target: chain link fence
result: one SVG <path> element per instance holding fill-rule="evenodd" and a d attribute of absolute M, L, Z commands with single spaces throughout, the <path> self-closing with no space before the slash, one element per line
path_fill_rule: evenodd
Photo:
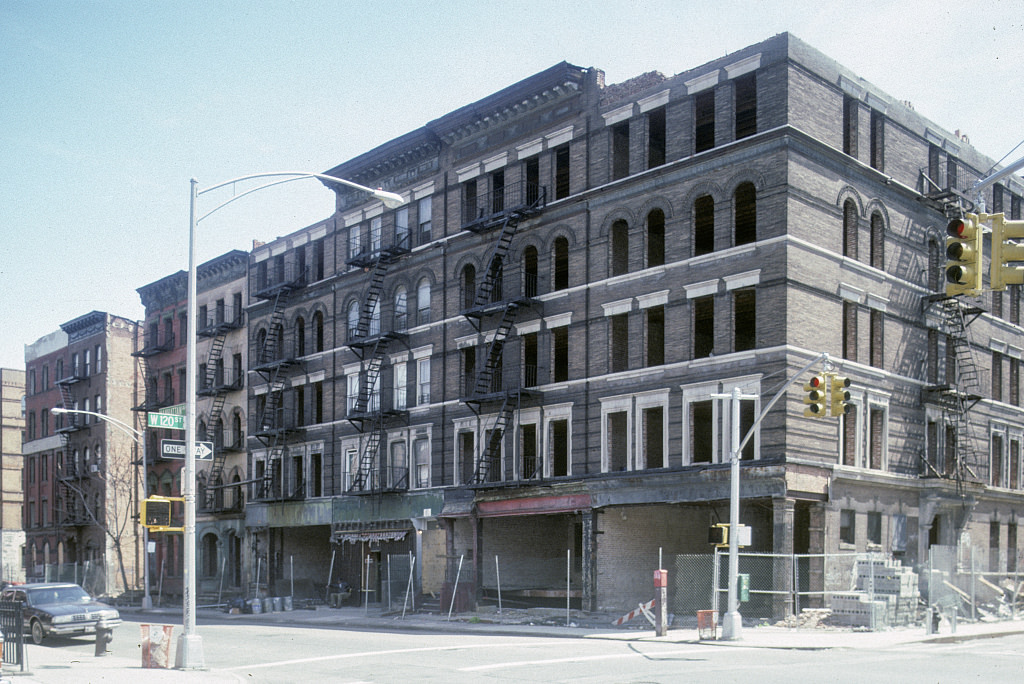
<path fill-rule="evenodd" d="M 54 564 L 35 564 L 25 578 L 27 582 L 69 582 L 81 585 L 90 595 L 97 597 L 107 595 L 107 577 L 105 565 L 102 561 L 94 560 L 74 563 Z"/>
<path fill-rule="evenodd" d="M 1004 571 L 982 570 L 986 564 L 999 565 L 985 558 L 972 545 L 955 546 L 931 546 L 926 564 L 922 569 L 922 595 L 931 615 L 944 617 L 948 620 L 960 619 L 979 620 L 1014 620 L 1024 607 L 1024 573 L 1015 568 Z"/>

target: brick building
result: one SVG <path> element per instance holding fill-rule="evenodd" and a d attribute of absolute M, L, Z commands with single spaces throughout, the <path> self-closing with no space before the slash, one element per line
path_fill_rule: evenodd
<path fill-rule="evenodd" d="M 969 546 L 996 572 L 1018 568 L 1022 420 L 1019 369 L 1023 346 L 1019 286 L 969 301 L 944 298 L 941 277 L 947 211 L 973 207 L 966 191 L 993 165 L 960 137 L 939 127 L 791 35 L 783 34 L 672 77 L 653 72 L 609 86 L 600 70 L 561 63 L 331 169 L 327 174 L 403 194 L 408 204 L 392 211 L 354 190 L 337 186 L 336 213 L 324 221 L 254 249 L 249 265 L 250 497 L 245 519 L 256 563 L 271 586 L 293 575 L 308 585 L 339 577 L 380 599 L 385 556 L 412 552 L 421 560 L 421 589 L 436 592 L 464 560 L 461 576 L 477 596 L 496 587 L 495 557 L 507 592 L 565 597 L 567 565 L 572 595 L 585 610 L 630 608 L 647 598 L 659 554 L 709 553 L 707 527 L 728 518 L 730 413 L 716 396 L 741 389 L 740 430 L 745 433 L 780 387 L 789 389 L 758 425 L 742 455 L 741 520 L 752 528 L 753 550 L 781 553 L 883 552 L 917 566 L 934 544 Z M 805 417 L 800 369 L 824 352 L 852 382 L 849 414 L 829 420 Z M 987 207 L 1019 219 L 1024 185 L 1014 176 L 986 193 Z"/>
<path fill-rule="evenodd" d="M 61 329 L 26 347 L 26 374 L 30 381 L 26 397 L 26 436 L 23 448 L 25 505 L 24 526 L 26 537 L 24 564 L 27 579 L 76 581 L 95 595 L 119 595 L 127 589 L 138 589 L 141 578 L 141 534 L 136 523 L 141 482 L 137 463 L 141 455 L 132 429 L 138 430 L 131 409 L 140 381 L 131 355 L 137 344 L 137 322 L 95 310 L 61 325 Z M 66 415 L 52 412 L 57 407 L 74 411 Z M 94 414 L 109 416 L 107 421 Z"/>
<path fill-rule="evenodd" d="M 26 379 L 24 369 L 14 369 L 0 368 L 0 579 L 11 581 L 24 581 L 24 571 L 21 561 L 25 538 L 22 522 L 24 494 L 22 481 L 23 461 L 21 450 L 25 427 L 25 407 Z"/>
<path fill-rule="evenodd" d="M 198 412 L 197 440 L 213 443 L 213 459 L 197 462 L 197 545 L 200 561 L 197 585 L 198 591 L 216 593 L 218 589 L 237 590 L 241 583 L 241 552 L 243 494 L 240 483 L 246 472 L 245 444 L 247 347 L 244 308 L 248 254 L 235 249 L 197 267 L 197 320 Z M 135 353 L 147 389 L 134 409 L 143 418 L 147 412 L 182 411 L 186 400 L 187 272 L 180 271 L 137 289 L 146 311 L 144 343 Z M 184 431 L 152 428 L 146 431 L 146 478 L 148 495 L 182 497 L 183 456 L 165 454 L 161 444 L 167 440 L 184 440 Z M 159 585 L 164 594 L 182 594 L 183 550 L 181 533 L 154 533 L 155 552 L 151 555 L 151 590 Z M 183 505 L 174 505 L 176 519 L 183 520 Z"/>

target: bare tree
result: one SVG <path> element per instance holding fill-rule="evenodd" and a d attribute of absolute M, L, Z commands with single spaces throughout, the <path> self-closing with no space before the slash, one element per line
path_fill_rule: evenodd
<path fill-rule="evenodd" d="M 136 469 L 130 454 L 122 453 L 123 449 L 112 447 L 108 452 L 105 459 L 99 464 L 95 476 L 86 479 L 66 482 L 69 488 L 93 525 L 109 539 L 116 555 L 123 588 L 126 592 L 130 588 L 124 560 L 124 546 L 136 533 L 136 510 L 138 502 L 138 485 Z"/>

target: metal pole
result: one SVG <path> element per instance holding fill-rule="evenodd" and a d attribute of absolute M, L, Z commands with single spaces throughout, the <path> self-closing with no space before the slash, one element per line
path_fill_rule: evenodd
<path fill-rule="evenodd" d="M 730 512 L 729 559 L 728 611 L 723 622 L 722 636 L 726 640 L 742 639 L 742 619 L 739 612 L 737 585 L 738 573 L 738 546 L 740 487 L 740 399 L 741 395 L 739 387 L 733 387 L 731 401 L 731 446 L 730 473 Z"/>
<path fill-rule="evenodd" d="M 195 383 L 197 372 L 196 343 L 196 308 L 197 278 L 196 247 L 195 243 L 197 180 L 190 179 L 189 242 L 187 308 L 187 341 L 185 390 L 186 398 L 186 449 L 182 482 L 185 511 L 184 533 L 183 596 L 183 633 L 179 639 L 176 661 L 176 668 L 185 670 L 200 669 L 204 668 L 202 641 L 196 630 L 195 600 L 196 596 L 195 549 L 196 518 L 195 497 L 196 388 Z"/>
<path fill-rule="evenodd" d="M 149 611 L 153 606 L 150 587 L 150 564 L 149 541 L 149 528 L 144 526 L 143 529 L 143 567 L 144 595 L 142 601 L 142 608 Z M 143 473 L 142 478 L 143 498 L 148 498 L 148 454 L 146 446 L 146 432 L 143 430 L 141 439 L 142 453 Z"/>
<path fill-rule="evenodd" d="M 502 607 L 501 588 L 500 575 L 499 556 L 495 554 L 496 573 L 497 587 L 498 609 L 498 615 L 502 614 Z"/>

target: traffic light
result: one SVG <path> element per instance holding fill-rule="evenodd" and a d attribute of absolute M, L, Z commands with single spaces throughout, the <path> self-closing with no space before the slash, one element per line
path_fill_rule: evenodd
<path fill-rule="evenodd" d="M 1024 284 L 1024 269 L 1012 263 L 1024 261 L 1024 245 L 1014 241 L 1024 237 L 1024 221 L 1016 220 L 1006 220 L 1003 212 L 990 216 L 992 224 L 990 273 L 990 285 L 993 290 L 1003 290 L 1009 284 Z"/>
<path fill-rule="evenodd" d="M 850 405 L 849 401 L 851 396 L 848 389 L 851 384 L 850 378 L 844 376 L 832 375 L 830 387 L 830 398 L 829 415 L 835 417 L 841 416 L 848 412 Z"/>
<path fill-rule="evenodd" d="M 808 417 L 825 417 L 826 413 L 825 400 L 825 379 L 823 375 L 814 375 L 803 388 L 807 393 L 804 402 L 807 406 L 803 414 Z"/>
<path fill-rule="evenodd" d="M 948 223 L 946 249 L 947 258 L 946 269 L 946 296 L 965 294 L 975 296 L 982 292 L 982 230 L 976 214 L 967 214 L 962 218 L 953 219 Z"/>
<path fill-rule="evenodd" d="M 162 529 L 171 527 L 171 511 L 172 501 L 166 498 L 153 496 L 142 501 L 141 511 L 142 525 L 150 529 Z"/>
<path fill-rule="evenodd" d="M 720 547 L 728 546 L 729 527 L 729 523 L 718 523 L 713 525 L 709 528 L 708 543 Z"/>

